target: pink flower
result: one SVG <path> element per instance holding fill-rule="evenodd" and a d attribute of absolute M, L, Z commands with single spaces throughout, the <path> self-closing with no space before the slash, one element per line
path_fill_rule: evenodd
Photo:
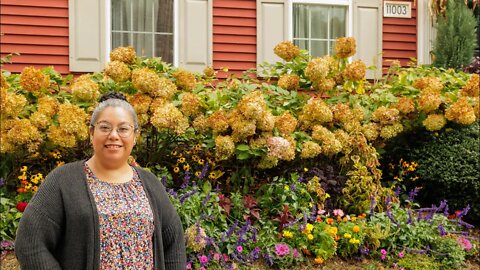
<path fill-rule="evenodd" d="M 219 259 L 220 261 L 220 254 L 216 253 L 213 255 L 214 260 L 218 261 Z"/>
<path fill-rule="evenodd" d="M 226 263 L 229 259 L 228 255 L 224 254 L 223 255 L 223 259 Z"/>
<path fill-rule="evenodd" d="M 201 255 L 199 259 L 202 264 L 208 263 L 208 257 L 204 255 Z"/>
<path fill-rule="evenodd" d="M 462 248 L 467 251 L 470 251 L 472 249 L 472 245 L 470 241 L 466 238 L 464 237 L 460 237 L 456 239 L 458 240 L 457 241 Z"/>
<path fill-rule="evenodd" d="M 188 263 L 186 266 L 186 270 L 190 270 L 192 266 L 191 267 L 191 263 Z"/>
<path fill-rule="evenodd" d="M 333 213 L 335 216 L 340 216 L 341 218 L 344 214 L 343 210 L 339 209 L 335 209 L 334 208 Z"/>
<path fill-rule="evenodd" d="M 386 255 L 387 253 L 388 252 L 384 249 L 381 249 L 381 253 L 382 255 Z"/>
<path fill-rule="evenodd" d="M 381 258 L 382 262 L 383 261 L 386 259 L 386 255 L 382 255 Z"/>
<path fill-rule="evenodd" d="M 299 257 L 299 253 L 298 253 L 297 249 L 293 249 L 293 255 L 296 259 L 297 258 Z"/>
<path fill-rule="evenodd" d="M 239 253 L 242 253 L 243 249 L 243 247 L 241 246 L 237 246 L 236 249 Z"/>
<path fill-rule="evenodd" d="M 400 257 L 398 258 L 403 258 L 405 254 L 404 251 L 400 251 L 402 252 L 399 252 L 398 256 Z"/>
<path fill-rule="evenodd" d="M 289 252 L 290 251 L 288 246 L 289 245 L 281 243 L 283 244 L 276 244 L 275 247 L 275 253 L 279 256 L 281 257 L 287 255 Z"/>
<path fill-rule="evenodd" d="M 200 270 L 206 270 L 205 267 L 204 268 L 203 266 L 198 269 Z"/>

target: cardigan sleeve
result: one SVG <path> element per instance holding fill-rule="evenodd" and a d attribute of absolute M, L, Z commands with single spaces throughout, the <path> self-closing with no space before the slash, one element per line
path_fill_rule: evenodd
<path fill-rule="evenodd" d="M 166 269 L 173 270 L 184 270 L 186 266 L 186 253 L 184 240 L 183 229 L 179 216 L 175 212 L 175 215 L 172 215 L 172 219 L 169 225 L 162 229 L 162 233 L 165 265 Z"/>
<path fill-rule="evenodd" d="M 59 186 L 57 184 L 57 177 L 54 175 L 49 175 L 42 184 L 26 208 L 20 220 L 15 241 L 15 252 L 22 270 L 37 269 L 61 269 L 60 264 L 55 256 L 55 251 L 58 250 L 58 246 L 62 236 L 63 216 L 64 212 L 62 198 Z"/>

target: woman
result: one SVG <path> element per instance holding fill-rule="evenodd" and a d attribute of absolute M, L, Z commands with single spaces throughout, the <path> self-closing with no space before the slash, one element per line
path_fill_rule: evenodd
<path fill-rule="evenodd" d="M 22 269 L 185 269 L 186 258 L 182 225 L 179 216 L 170 202 L 164 187 L 155 175 L 140 168 L 129 166 L 128 159 L 135 144 L 138 131 L 138 120 L 133 108 L 121 93 L 108 93 L 102 98 L 92 114 L 89 133 L 94 153 L 90 159 L 67 164 L 57 168 L 48 175 L 26 209 L 20 221 L 15 244 L 16 254 Z"/>

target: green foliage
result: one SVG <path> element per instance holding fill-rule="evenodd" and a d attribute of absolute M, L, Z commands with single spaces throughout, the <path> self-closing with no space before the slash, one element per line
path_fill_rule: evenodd
<path fill-rule="evenodd" d="M 462 209 L 469 203 L 472 210 L 466 218 L 478 223 L 480 220 L 480 183 L 478 180 L 478 174 L 480 166 L 480 122 L 477 121 L 475 124 L 465 127 L 456 126 L 452 129 L 447 130 L 438 135 L 428 134 L 417 147 L 413 146 L 411 150 L 406 152 L 407 159 L 414 160 L 418 163 L 417 174 L 420 178 L 419 184 L 423 187 L 420 194 L 419 199 L 427 205 L 437 198 L 443 198 L 447 200 L 451 210 L 457 210 Z"/>
<path fill-rule="evenodd" d="M 14 240 L 15 238 L 16 232 L 22 213 L 17 210 L 15 200 L 8 198 L 4 192 L 4 188 L 1 188 L 0 195 L 0 236 L 1 240 Z"/>
<path fill-rule="evenodd" d="M 445 16 L 438 16 L 437 34 L 437 38 L 434 44 L 434 53 L 436 58 L 433 64 L 438 67 L 453 68 L 458 68 L 461 66 L 467 66 L 470 62 L 474 54 L 474 50 L 476 46 L 476 19 L 472 11 L 460 0 L 451 0 L 447 2 L 447 7 Z"/>
<path fill-rule="evenodd" d="M 445 237 L 447 238 L 441 238 L 437 240 L 434 244 L 435 253 L 433 253 L 437 261 L 439 261 L 442 266 L 442 269 L 460 269 L 464 265 L 465 259 L 466 254 L 464 249 L 459 245 L 455 238 Z"/>
<path fill-rule="evenodd" d="M 397 266 L 399 267 L 403 267 L 404 269 L 415 270 L 437 270 L 441 269 L 441 265 L 440 263 L 436 261 L 434 257 L 428 255 L 416 254 L 407 254 L 402 258 L 398 261 Z"/>

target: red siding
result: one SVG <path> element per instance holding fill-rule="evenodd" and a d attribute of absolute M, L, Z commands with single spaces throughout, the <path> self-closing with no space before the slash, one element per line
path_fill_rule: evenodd
<path fill-rule="evenodd" d="M 230 74 L 234 74 L 238 77 L 245 70 L 256 67 L 256 1 L 252 0 L 213 0 L 213 67 L 216 69 L 228 68 L 229 72 L 218 72 L 218 78 L 225 78 Z"/>
<path fill-rule="evenodd" d="M 402 66 L 407 65 L 411 58 L 417 58 L 417 16 L 416 7 L 412 0 L 412 18 L 393 18 L 383 17 L 383 43 L 382 45 L 384 54 L 383 55 L 383 65 L 384 71 L 390 66 L 392 60 L 400 60 Z"/>
<path fill-rule="evenodd" d="M 12 64 L 6 64 L 3 68 L 12 72 L 21 72 L 24 67 L 33 65 L 38 68 L 49 66 L 54 66 L 55 70 L 65 74 L 69 72 L 68 12 L 68 0 L 2 0 L 0 6 L 0 33 L 2 33 L 0 44 L 0 52 L 2 57 L 10 53 L 20 53 L 20 56 L 12 56 Z"/>

